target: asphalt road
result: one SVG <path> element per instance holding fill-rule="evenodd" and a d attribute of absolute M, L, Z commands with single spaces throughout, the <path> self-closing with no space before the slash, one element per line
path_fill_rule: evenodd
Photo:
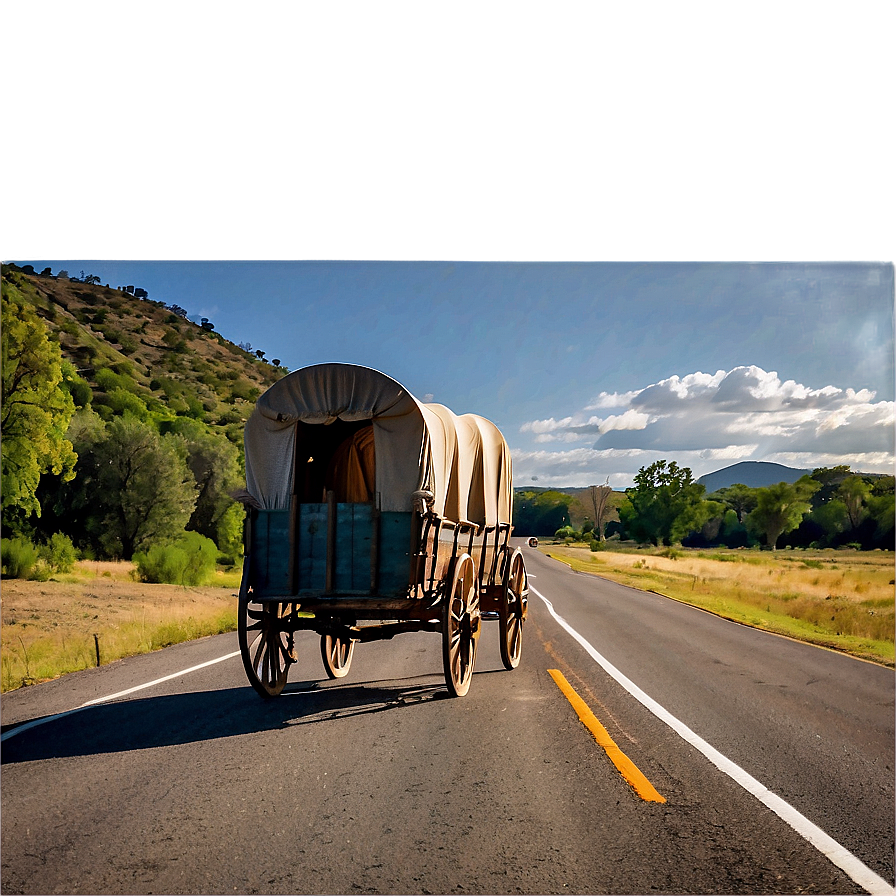
<path fill-rule="evenodd" d="M 315 636 L 304 637 L 284 695 L 264 702 L 249 687 L 238 655 L 235 635 L 208 638 L 26 689 L 2 697 L 2 888 L 4 893 L 853 893 L 894 890 L 894 672 L 727 622 L 672 601 L 579 574 L 527 548 L 532 591 L 521 666 L 504 672 L 497 649 L 497 623 L 486 623 L 470 694 L 449 699 L 442 676 L 439 635 L 423 633 L 358 647 L 348 678 L 326 682 Z M 559 670 L 591 710 L 627 759 L 666 801 L 643 800 L 580 720 L 548 670 Z M 786 801 L 812 830 L 819 829 L 837 842 L 836 862 L 746 788 L 757 781 L 768 804 Z M 139 688 L 113 700 L 71 712 L 87 702 Z M 707 743 L 726 760 L 706 758 Z"/>

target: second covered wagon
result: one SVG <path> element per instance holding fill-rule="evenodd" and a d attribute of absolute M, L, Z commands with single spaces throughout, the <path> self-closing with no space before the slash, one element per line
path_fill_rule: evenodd
<path fill-rule="evenodd" d="M 519 665 L 528 594 L 523 554 L 509 544 L 512 527 L 512 473 L 509 449 L 495 424 L 475 414 L 456 415 L 443 405 L 420 402 L 391 377 L 366 367 L 335 363 L 307 367 L 285 376 L 260 397 L 245 429 L 247 505 L 244 566 L 239 598 L 239 640 L 249 682 L 263 696 L 277 696 L 283 689 L 296 654 L 295 632 L 308 629 L 319 635 L 324 668 L 331 678 L 347 674 L 356 644 L 414 631 L 441 632 L 443 670 L 450 693 L 461 697 L 469 688 L 483 618 L 497 619 L 502 660 L 508 670 Z"/>

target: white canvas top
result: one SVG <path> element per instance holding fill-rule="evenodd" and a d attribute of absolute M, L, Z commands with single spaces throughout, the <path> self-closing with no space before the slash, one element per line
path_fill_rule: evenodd
<path fill-rule="evenodd" d="M 496 425 L 475 414 L 456 415 L 442 405 L 421 403 L 395 380 L 373 369 L 348 364 L 332 363 L 307 367 L 291 373 L 270 387 L 258 400 L 245 428 L 247 490 L 262 508 L 283 509 L 288 508 L 295 474 L 296 422 L 325 425 L 340 419 L 347 422 L 370 421 L 373 427 L 376 487 L 382 511 L 410 511 L 414 505 L 414 494 L 424 489 L 432 494 L 432 510 L 442 519 L 488 526 L 511 522 L 512 500 L 512 474 L 510 452 Z"/>

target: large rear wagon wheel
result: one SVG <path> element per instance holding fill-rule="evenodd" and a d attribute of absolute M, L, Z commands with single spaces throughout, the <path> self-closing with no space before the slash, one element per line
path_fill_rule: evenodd
<path fill-rule="evenodd" d="M 287 681 L 289 666 L 295 661 L 291 620 L 294 605 L 290 602 L 255 602 L 245 596 L 239 599 L 238 633 L 241 656 L 250 684 L 264 698 L 276 697 L 281 693 Z"/>
<path fill-rule="evenodd" d="M 349 639 L 347 640 L 337 635 L 323 634 L 320 641 L 321 653 L 325 669 L 330 679 L 338 679 L 346 676 L 350 668 L 354 650 L 355 642 Z"/>
<path fill-rule="evenodd" d="M 456 697 L 464 696 L 468 691 L 472 677 L 481 625 L 481 618 L 476 581 L 475 565 L 469 554 L 463 554 L 457 559 L 449 590 L 445 597 L 442 613 L 442 639 L 444 672 L 449 692 Z"/>
<path fill-rule="evenodd" d="M 503 664 L 508 671 L 514 669 L 519 665 L 522 647 L 523 624 L 527 615 L 528 593 L 527 577 L 522 553 L 517 548 L 512 555 L 506 568 L 499 611 L 500 651 Z"/>

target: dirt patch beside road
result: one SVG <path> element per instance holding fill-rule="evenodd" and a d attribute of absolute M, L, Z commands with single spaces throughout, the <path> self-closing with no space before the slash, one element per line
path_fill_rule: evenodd
<path fill-rule="evenodd" d="M 126 656 L 150 651 L 189 639 L 236 628 L 236 606 L 234 577 L 222 577 L 222 584 L 202 587 L 139 583 L 130 578 L 130 564 L 106 564 L 91 562 L 79 562 L 76 575 L 68 577 L 73 581 L 46 581 L 4 580 L 0 594 L 2 602 L 2 687 L 3 691 L 95 665 L 97 639 L 103 663 Z"/>

